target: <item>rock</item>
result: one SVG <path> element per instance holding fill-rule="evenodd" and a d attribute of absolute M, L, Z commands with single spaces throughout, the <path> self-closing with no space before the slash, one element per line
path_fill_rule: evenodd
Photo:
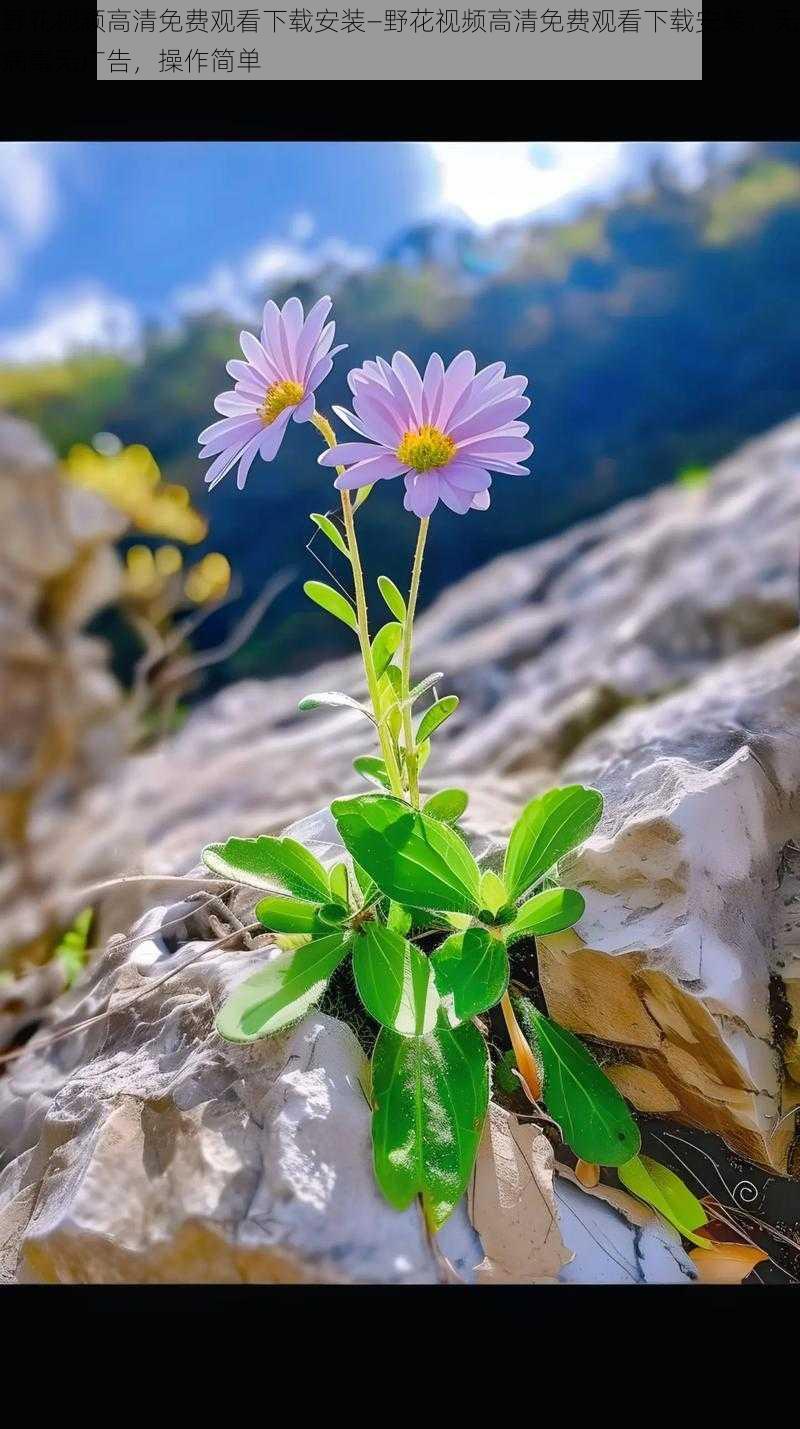
<path fill-rule="evenodd" d="M 474 1187 L 470 1213 L 486 1234 L 485 1247 L 468 1222 L 466 1197 L 442 1231 L 434 1256 L 416 1208 L 399 1214 L 383 1200 L 373 1180 L 364 1053 L 346 1025 L 317 1011 L 282 1036 L 241 1049 L 215 1035 L 212 1013 L 230 988 L 273 953 L 265 937 L 259 949 L 220 950 L 211 936 L 221 925 L 203 908 L 186 901 L 150 909 L 125 938 L 115 939 L 89 979 L 65 999 L 48 1032 L 61 1035 L 56 1043 L 37 1038 L 0 1082 L 0 1283 L 347 1283 L 424 1284 L 456 1279 L 463 1282 L 670 1283 L 693 1277 L 677 1235 L 644 1209 L 642 1226 L 552 1176 L 553 1152 L 543 1136 L 528 1126 L 517 1129 L 521 1154 L 505 1172 L 495 1203 L 485 1167 L 477 1207 Z M 494 1157 L 507 1157 L 511 1115 L 493 1104 Z M 532 1147 L 537 1147 L 535 1177 L 527 1170 Z M 227 927 L 237 915 L 221 910 Z"/>
<path fill-rule="evenodd" d="M 576 1186 L 559 1178 L 556 1185 L 556 1197 L 562 1234 L 575 1253 L 575 1259 L 562 1269 L 559 1279 L 564 1283 L 600 1285 L 605 1284 L 684 1284 L 693 1282 L 697 1276 L 688 1255 L 683 1251 L 678 1233 L 659 1218 L 640 1227 L 633 1226 L 615 1209 L 599 1200 L 585 1194 Z"/>
<path fill-rule="evenodd" d="M 441 1275 L 415 1208 L 398 1214 L 382 1199 L 373 1180 L 369 1136 L 370 1113 L 362 1085 L 365 1056 L 346 1026 L 317 1012 L 282 1037 L 242 1049 L 223 1042 L 213 1030 L 213 1010 L 231 986 L 269 956 L 269 949 L 240 952 L 212 950 L 207 917 L 184 904 L 150 910 L 129 938 L 113 945 L 91 979 L 67 998 L 58 1027 L 82 1020 L 111 1003 L 111 1016 L 41 1051 L 34 1045 L 0 1082 L 0 1143 L 4 1147 L 0 1187 L 0 1280 L 42 1283 L 227 1283 L 231 1282 L 436 1283 Z M 462 1205 L 439 1237 L 442 1250 L 460 1277 L 470 1279 L 481 1252 Z"/>
<path fill-rule="evenodd" d="M 786 1068 L 773 1020 L 773 984 L 782 977 L 796 1011 L 800 961 L 797 957 L 797 857 L 792 843 L 800 812 L 800 645 L 795 634 L 770 642 L 760 652 L 732 659 L 672 697 L 624 715 L 585 744 L 563 775 L 601 788 L 607 804 L 603 823 L 565 875 L 580 885 L 587 902 L 586 914 L 572 933 L 542 940 L 539 969 L 551 1014 L 573 1030 L 625 1049 L 616 1080 L 641 1110 L 668 1112 L 677 1119 L 715 1131 L 746 1158 L 785 1171 L 794 1118 L 784 1118 L 784 1072 L 797 1072 L 796 1041 L 788 1028 Z"/>

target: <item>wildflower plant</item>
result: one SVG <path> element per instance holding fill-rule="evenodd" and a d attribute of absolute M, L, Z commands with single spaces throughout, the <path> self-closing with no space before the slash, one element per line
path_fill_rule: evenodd
<path fill-rule="evenodd" d="M 339 691 L 312 693 L 300 702 L 302 711 L 338 705 L 358 712 L 370 727 L 377 746 L 354 761 L 369 790 L 330 805 L 345 856 L 331 869 L 290 837 L 233 838 L 205 847 L 203 861 L 217 875 L 260 891 L 254 914 L 283 949 L 233 989 L 216 1016 L 218 1034 L 237 1044 L 281 1033 L 318 1004 L 335 972 L 349 959 L 357 995 L 379 1030 L 371 1056 L 374 1175 L 390 1204 L 404 1210 L 419 1196 L 429 1231 L 443 1225 L 469 1183 L 489 1103 L 492 1072 L 487 1020 L 497 1007 L 509 1044 L 494 1073 L 499 1087 L 522 1089 L 540 1114 L 544 1107 L 582 1168 L 624 1167 L 624 1182 L 705 1249 L 703 1207 L 677 1179 L 640 1156 L 640 1132 L 627 1104 L 586 1047 L 513 984 L 509 954 L 518 942 L 561 932 L 577 923 L 585 909 L 582 893 L 559 882 L 561 862 L 597 828 L 604 807 L 600 792 L 578 785 L 552 789 L 523 808 L 500 861 L 478 863 L 459 824 L 468 804 L 467 792 L 454 788 L 423 792 L 421 778 L 434 737 L 459 706 L 456 695 L 438 695 L 442 672 L 412 675 L 413 633 L 428 525 L 439 502 L 461 515 L 488 509 L 492 474 L 524 476 L 532 449 L 522 417 L 529 405 L 524 377 L 507 377 L 501 361 L 477 371 L 473 354 L 462 352 L 447 366 L 433 353 L 422 374 L 403 353 L 366 363 L 348 375 L 354 410 L 332 409 L 360 440 L 340 442 L 329 420 L 316 407 L 316 390 L 333 363 L 330 299 L 321 299 L 306 318 L 296 297 L 280 309 L 268 302 L 260 342 L 250 333 L 240 337 L 246 361 L 228 364 L 236 389 L 215 401 L 227 419 L 202 434 L 203 455 L 215 457 L 206 479 L 212 486 L 237 464 L 240 488 L 256 455 L 273 460 L 290 416 L 313 425 L 326 443 L 319 464 L 335 468 L 343 524 L 317 512 L 310 518 L 346 562 L 352 579 L 352 598 L 322 581 L 308 581 L 304 591 L 317 606 L 352 629 L 362 656 L 367 699 Z M 376 581 L 388 617 L 372 635 L 355 517 L 375 484 L 404 477 L 404 507 L 420 523 L 407 598 L 385 574 Z"/>

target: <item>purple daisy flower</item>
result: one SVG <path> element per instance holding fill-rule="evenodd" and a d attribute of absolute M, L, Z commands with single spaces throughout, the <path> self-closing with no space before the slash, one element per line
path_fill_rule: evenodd
<path fill-rule="evenodd" d="M 224 417 L 205 429 L 199 436 L 201 458 L 215 457 L 204 478 L 211 489 L 238 463 L 237 486 L 242 490 L 256 453 L 266 462 L 276 457 L 291 416 L 296 423 L 310 420 L 315 410 L 314 391 L 332 369 L 333 357 L 347 345 L 332 346 L 336 323 L 325 321 L 332 305 L 330 297 L 322 297 L 304 318 L 304 309 L 298 297 L 290 297 L 281 309 L 270 299 L 264 308 L 260 343 L 250 331 L 239 334 L 245 361 L 235 359 L 228 362 L 227 371 L 235 380 L 235 389 L 216 396 L 214 406 Z"/>
<path fill-rule="evenodd" d="M 528 469 L 519 464 L 530 456 L 534 446 L 526 438 L 528 425 L 516 420 L 531 404 L 522 394 L 528 383 L 523 376 L 506 377 L 504 363 L 497 362 L 477 372 L 474 354 L 464 350 L 445 368 L 440 355 L 433 353 L 422 377 L 411 359 L 402 352 L 395 353 L 391 366 L 380 357 L 349 373 L 348 382 L 353 394 L 354 414 L 335 406 L 334 412 L 364 440 L 340 444 L 319 456 L 321 465 L 349 468 L 334 481 L 337 489 L 353 489 L 381 480 L 405 475 L 405 508 L 421 518 L 430 516 L 439 500 L 458 514 L 489 507 L 490 472 L 529 475 Z"/>

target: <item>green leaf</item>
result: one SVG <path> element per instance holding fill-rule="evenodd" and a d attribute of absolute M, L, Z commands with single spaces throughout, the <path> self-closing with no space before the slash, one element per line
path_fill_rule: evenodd
<path fill-rule="evenodd" d="M 337 618 L 357 632 L 358 628 L 356 614 L 349 601 L 337 591 L 325 583 L 314 581 L 309 581 L 304 584 L 303 590 L 311 600 L 323 609 Z"/>
<path fill-rule="evenodd" d="M 304 846 L 290 838 L 262 836 L 255 838 L 230 838 L 224 843 L 210 844 L 203 850 L 202 857 L 204 863 L 214 872 L 234 881 L 258 888 L 273 889 L 277 885 L 300 897 L 322 902 L 328 901 L 330 897 L 329 877 L 323 866 Z"/>
<path fill-rule="evenodd" d="M 349 561 L 350 557 L 346 543 L 341 533 L 335 525 L 327 516 L 317 513 L 311 513 L 310 518 L 332 543 Z"/>
<path fill-rule="evenodd" d="M 373 489 L 374 483 L 358 488 L 353 506 L 354 512 L 358 510 L 367 499 Z"/>
<path fill-rule="evenodd" d="M 418 745 L 426 741 L 441 724 L 445 722 L 456 709 L 460 703 L 457 696 L 446 696 L 435 702 L 423 715 L 418 726 L 415 738 Z"/>
<path fill-rule="evenodd" d="M 355 937 L 353 944 L 353 970 L 358 993 L 367 1011 L 384 1027 L 388 1027 L 404 1037 L 416 1037 L 432 1031 L 436 1024 L 439 1002 L 428 958 L 398 933 L 372 922 Z"/>
<path fill-rule="evenodd" d="M 623 1098 L 579 1039 L 541 1014 L 528 999 L 514 999 L 514 1007 L 525 1035 L 539 1053 L 544 1073 L 543 1100 L 548 1111 L 560 1126 L 565 1141 L 580 1159 L 598 1164 L 620 1166 L 638 1154 L 641 1143 L 639 1130 Z"/>
<path fill-rule="evenodd" d="M 316 930 L 320 911 L 319 904 L 303 900 L 282 896 L 264 898 L 256 905 L 255 914 L 264 927 L 274 932 L 297 933 L 311 933 Z"/>
<path fill-rule="evenodd" d="M 429 739 L 422 744 L 418 745 L 416 749 L 417 771 L 421 772 L 428 760 L 431 750 L 431 745 Z"/>
<path fill-rule="evenodd" d="M 380 891 L 374 881 L 360 865 L 354 861 L 353 865 L 354 871 L 364 904 L 368 904 L 373 901 Z"/>
<path fill-rule="evenodd" d="M 539 893 L 522 905 L 507 932 L 508 939 L 512 940 L 529 935 L 545 935 L 561 931 L 574 925 L 582 917 L 586 905 L 581 894 L 573 889 L 552 888 Z"/>
<path fill-rule="evenodd" d="M 404 801 L 385 795 L 376 794 L 335 801 L 331 809 L 342 839 L 351 854 L 375 881 L 384 894 L 407 907 L 477 914 L 480 872 L 463 839 L 445 824 L 413 810 Z"/>
<path fill-rule="evenodd" d="M 384 673 L 400 643 L 402 636 L 402 626 L 396 622 L 389 622 L 380 629 L 372 642 L 371 649 L 376 676 L 379 677 Z"/>
<path fill-rule="evenodd" d="M 509 1048 L 497 1062 L 494 1069 L 494 1084 L 507 1095 L 514 1095 L 521 1091 L 521 1083 L 516 1071 L 517 1065 L 514 1050 Z"/>
<path fill-rule="evenodd" d="M 402 691 L 402 677 L 401 670 L 395 665 L 389 664 L 379 682 L 380 722 L 385 722 L 392 736 L 397 739 L 402 726 L 402 712 L 400 706 L 400 702 Z"/>
<path fill-rule="evenodd" d="M 347 865 L 343 863 L 339 863 L 330 870 L 329 879 L 331 896 L 337 902 L 349 908 L 349 885 Z"/>
<path fill-rule="evenodd" d="M 80 912 L 71 926 L 63 935 L 52 956 L 61 963 L 66 986 L 71 987 L 80 975 L 87 963 L 87 951 L 89 934 L 94 914 L 93 907 L 86 907 Z"/>
<path fill-rule="evenodd" d="M 398 622 L 404 623 L 406 616 L 406 607 L 404 599 L 398 588 L 391 579 L 383 575 L 378 577 L 377 585 L 387 606 Z"/>
<path fill-rule="evenodd" d="M 421 1194 L 427 1224 L 434 1232 L 444 1224 L 467 1187 L 477 1152 L 488 1105 L 490 1080 L 488 1052 L 484 1040 L 472 1023 L 451 1030 L 441 1027 L 421 1038 L 404 1038 L 386 1028 L 379 1033 L 372 1057 L 373 1124 L 372 1131 L 376 1180 L 387 1199 L 396 1209 L 406 1209 L 417 1194 Z"/>
<path fill-rule="evenodd" d="M 372 756 L 359 756 L 353 762 L 353 766 L 356 772 L 369 782 L 379 787 L 390 789 L 391 785 L 385 763 L 382 759 Z"/>
<path fill-rule="evenodd" d="M 455 788 L 440 791 L 429 798 L 423 805 L 423 812 L 429 816 L 443 822 L 455 822 L 462 816 L 468 805 L 468 796 L 465 791 Z"/>
<path fill-rule="evenodd" d="M 297 706 L 300 711 L 307 711 L 326 706 L 351 708 L 364 715 L 373 723 L 375 722 L 372 712 L 365 706 L 346 694 L 339 692 L 332 691 L 313 693 L 303 698 Z"/>
<path fill-rule="evenodd" d="M 708 1218 L 704 1207 L 678 1176 L 665 1166 L 646 1156 L 634 1156 L 631 1160 L 617 1168 L 619 1179 L 628 1190 L 661 1213 L 682 1235 L 703 1249 L 711 1249 L 711 1243 L 708 1239 L 697 1235 L 696 1231 L 707 1223 Z"/>
<path fill-rule="evenodd" d="M 602 815 L 603 799 L 598 791 L 576 785 L 552 790 L 528 804 L 513 829 L 505 855 L 504 877 L 511 899 L 516 900 L 573 848 L 584 840 L 594 828 Z"/>
<path fill-rule="evenodd" d="M 340 903 L 331 902 L 320 906 L 318 910 L 318 924 L 333 928 L 341 926 L 349 917 L 349 908 Z M 325 928 L 321 926 L 314 931 L 324 932 Z"/>
<path fill-rule="evenodd" d="M 320 998 L 330 977 L 349 951 L 349 940 L 338 932 L 306 944 L 296 951 L 284 953 L 239 984 L 226 1000 L 216 1017 L 216 1029 L 226 1041 L 245 1043 L 282 1031 L 302 1018 Z"/>
<path fill-rule="evenodd" d="M 397 903 L 390 901 L 386 918 L 387 927 L 404 936 L 408 934 L 412 926 L 413 921 L 412 912 Z"/>
<path fill-rule="evenodd" d="M 501 1000 L 508 984 L 509 966 L 505 944 L 482 928 L 471 928 L 465 932 L 452 935 L 430 957 L 437 991 L 445 1006 L 446 1015 L 453 1026 L 492 1007 Z"/>
<path fill-rule="evenodd" d="M 482 908 L 494 914 L 508 902 L 507 893 L 503 881 L 492 870 L 487 870 L 482 873 L 480 888 L 480 900 Z"/>
<path fill-rule="evenodd" d="M 443 672 L 435 672 L 427 677 L 426 677 L 410 690 L 409 695 L 402 702 L 401 708 L 408 706 L 413 706 L 421 696 L 434 686 L 437 682 L 443 678 Z"/>

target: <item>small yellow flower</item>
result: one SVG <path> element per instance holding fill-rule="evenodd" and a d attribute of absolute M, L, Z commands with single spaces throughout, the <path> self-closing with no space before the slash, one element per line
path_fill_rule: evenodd
<path fill-rule="evenodd" d="M 67 478 L 77 485 L 97 493 L 117 509 L 124 512 L 138 529 L 149 534 L 195 544 L 204 539 L 207 532 L 207 522 L 191 503 L 189 491 L 184 486 L 163 483 L 157 463 L 146 446 L 135 444 L 124 448 L 115 455 L 102 455 L 87 445 L 79 444 L 72 447 L 66 459 L 65 468 Z"/>
<path fill-rule="evenodd" d="M 231 577 L 231 567 L 226 557 L 219 552 L 210 552 L 195 566 L 191 568 L 187 574 L 184 589 L 188 599 L 199 605 L 220 601 L 229 589 Z"/>

